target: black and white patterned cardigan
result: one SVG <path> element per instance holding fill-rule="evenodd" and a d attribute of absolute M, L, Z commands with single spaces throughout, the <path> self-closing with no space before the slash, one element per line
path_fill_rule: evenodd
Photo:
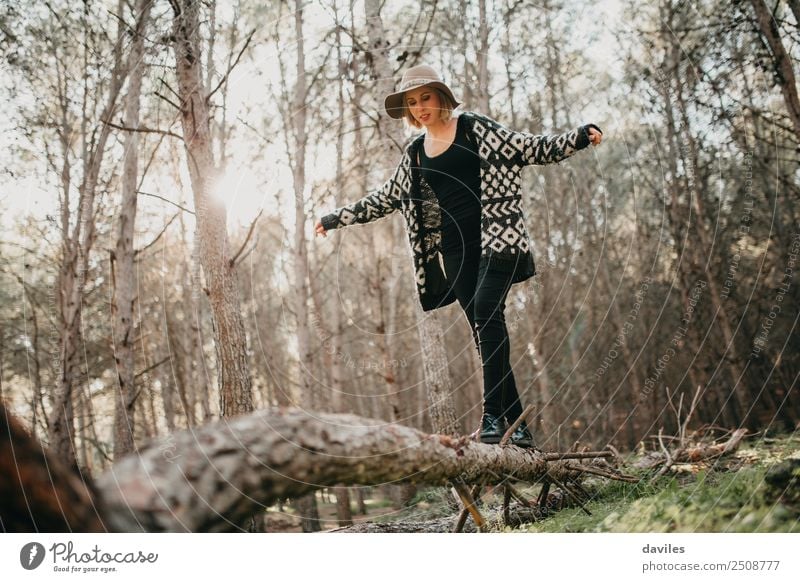
<path fill-rule="evenodd" d="M 481 267 L 488 266 L 508 272 L 513 283 L 524 281 L 536 273 L 529 236 L 525 227 L 521 194 L 521 170 L 525 165 L 557 163 L 589 145 L 588 128 L 597 126 L 590 124 L 559 135 L 538 135 L 510 130 L 491 118 L 472 111 L 460 112 L 464 117 L 467 138 L 477 143 L 480 160 L 481 240 Z M 452 287 L 446 278 L 440 262 L 441 242 L 441 217 L 436 195 L 419 170 L 417 153 L 425 138 L 422 133 L 408 144 L 394 173 L 382 186 L 356 202 L 339 208 L 321 218 L 321 224 L 327 230 L 376 221 L 399 209 L 405 219 L 419 299 L 425 312 L 450 304 L 456 300 Z"/>

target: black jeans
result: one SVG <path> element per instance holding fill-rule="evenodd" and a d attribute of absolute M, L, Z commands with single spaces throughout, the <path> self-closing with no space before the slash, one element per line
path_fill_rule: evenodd
<path fill-rule="evenodd" d="M 504 316 L 505 302 L 510 286 L 510 275 L 493 269 L 480 269 L 480 245 L 473 245 L 468 248 L 442 254 L 446 278 L 453 284 L 456 297 L 468 320 L 476 346 L 481 356 L 484 387 L 484 412 L 498 416 L 505 416 L 509 423 L 514 422 L 523 412 L 510 363 L 510 343 Z"/>

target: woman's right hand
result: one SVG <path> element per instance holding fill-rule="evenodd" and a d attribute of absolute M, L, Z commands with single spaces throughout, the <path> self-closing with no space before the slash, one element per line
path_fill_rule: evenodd
<path fill-rule="evenodd" d="M 327 237 L 327 231 L 323 226 L 321 222 L 319 220 L 315 226 L 315 231 L 316 235 L 321 235 L 325 237 Z"/>

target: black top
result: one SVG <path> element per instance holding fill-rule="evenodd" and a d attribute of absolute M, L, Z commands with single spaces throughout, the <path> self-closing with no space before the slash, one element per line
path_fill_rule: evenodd
<path fill-rule="evenodd" d="M 480 246 L 481 207 L 480 198 L 480 168 L 477 146 L 466 138 L 466 132 L 461 115 L 457 119 L 456 133 L 453 142 L 446 151 L 432 158 L 426 155 L 424 145 L 419 148 L 421 172 L 436 194 L 441 211 L 442 252 L 446 254 L 459 252 L 462 247 L 473 249 Z"/>

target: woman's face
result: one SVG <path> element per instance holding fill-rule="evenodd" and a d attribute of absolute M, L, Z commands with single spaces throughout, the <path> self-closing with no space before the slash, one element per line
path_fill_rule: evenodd
<path fill-rule="evenodd" d="M 440 115 L 441 109 L 440 100 L 437 92 L 432 87 L 420 87 L 406 92 L 405 95 L 406 104 L 412 115 L 418 122 L 424 126 L 434 125 L 440 122 Z"/>

